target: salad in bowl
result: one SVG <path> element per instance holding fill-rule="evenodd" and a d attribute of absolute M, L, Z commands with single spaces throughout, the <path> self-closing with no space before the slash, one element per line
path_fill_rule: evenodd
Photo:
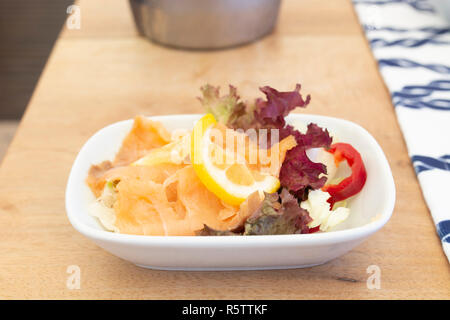
<path fill-rule="evenodd" d="M 200 100 L 207 113 L 194 123 L 191 129 L 169 130 L 160 122 L 140 116 L 136 117 L 114 159 L 92 164 L 85 181 L 95 198 L 89 206 L 89 213 L 97 218 L 105 230 L 121 234 L 155 236 L 244 236 L 324 233 L 332 231 L 354 214 L 348 204 L 350 200 L 358 195 L 365 186 L 368 175 L 362 155 L 351 143 L 342 140 L 327 129 L 313 122 L 309 123 L 288 124 L 286 118 L 293 109 L 307 107 L 311 100 L 309 95 L 304 98 L 301 94 L 299 84 L 293 91 L 281 92 L 267 86 L 260 88 L 264 96 L 249 102 L 243 101 L 238 95 L 235 87 L 230 86 L 227 94 L 221 96 L 218 87 L 206 85 L 201 88 L 202 96 Z"/>

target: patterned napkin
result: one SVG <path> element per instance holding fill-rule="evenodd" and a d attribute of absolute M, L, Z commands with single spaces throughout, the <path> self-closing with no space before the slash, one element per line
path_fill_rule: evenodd
<path fill-rule="evenodd" d="M 425 198 L 433 219 L 445 253 L 450 262 L 450 26 L 442 11 L 439 11 L 440 5 L 439 1 L 450 1 L 450 0 L 353 0 L 354 6 L 375 58 L 377 59 L 380 72 L 389 90 L 398 120 L 406 141 L 407 147 Z"/>

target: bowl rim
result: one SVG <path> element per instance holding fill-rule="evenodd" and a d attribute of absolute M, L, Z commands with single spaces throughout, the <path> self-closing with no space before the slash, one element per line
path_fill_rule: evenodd
<path fill-rule="evenodd" d="M 272 235 L 244 236 L 160 236 L 123 234 L 97 229 L 85 224 L 78 217 L 80 213 L 75 212 L 73 204 L 76 199 L 71 195 L 72 189 L 76 186 L 73 175 L 77 174 L 77 166 L 80 160 L 80 156 L 85 148 L 106 130 L 112 127 L 131 123 L 133 119 L 119 121 L 108 125 L 99 130 L 86 141 L 78 153 L 71 168 L 65 192 L 65 207 L 68 218 L 73 227 L 82 234 L 92 239 L 111 243 L 153 247 L 175 247 L 181 244 L 186 247 L 212 247 L 221 246 L 246 247 L 250 245 L 257 247 L 299 246 L 303 244 L 314 245 L 322 245 L 345 242 L 364 238 L 374 233 L 384 226 L 392 216 L 395 204 L 396 194 L 395 184 L 389 164 L 385 155 L 375 138 L 365 129 L 361 126 L 348 120 L 327 116 L 311 114 L 301 114 L 295 113 L 288 116 L 289 121 L 295 118 L 313 118 L 321 120 L 339 122 L 344 125 L 352 127 L 365 137 L 378 155 L 377 158 L 382 162 L 383 174 L 387 175 L 388 183 L 384 187 L 388 194 L 388 198 L 379 214 L 377 219 L 361 226 L 347 229 L 321 233 L 307 234 Z M 197 119 L 204 114 L 172 114 L 174 115 L 147 116 L 147 118 L 158 121 L 168 120 L 173 117 L 180 118 L 187 118 L 186 121 Z"/>

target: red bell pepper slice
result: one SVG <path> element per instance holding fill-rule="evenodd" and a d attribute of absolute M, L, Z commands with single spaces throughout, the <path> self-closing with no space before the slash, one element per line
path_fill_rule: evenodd
<path fill-rule="evenodd" d="M 360 192 L 366 182 L 367 176 L 366 170 L 360 154 L 354 147 L 346 143 L 337 143 L 332 145 L 327 151 L 333 154 L 336 165 L 337 167 L 342 160 L 346 160 L 352 171 L 351 175 L 343 180 L 339 184 L 331 185 L 326 185 L 321 189 L 330 194 L 329 202 L 331 207 L 332 208 L 335 203 L 346 199 Z"/>
<path fill-rule="evenodd" d="M 309 233 L 314 233 L 318 231 L 319 231 L 320 227 L 320 225 L 309 229 Z"/>

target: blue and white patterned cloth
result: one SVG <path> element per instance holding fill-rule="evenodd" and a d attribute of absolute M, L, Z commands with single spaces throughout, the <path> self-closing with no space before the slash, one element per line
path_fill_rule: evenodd
<path fill-rule="evenodd" d="M 378 64 L 380 72 L 389 91 L 406 144 L 426 201 L 434 221 L 446 255 L 450 262 L 450 24 L 433 4 L 437 1 L 450 1 L 450 0 L 353 0 L 355 9 Z"/>

